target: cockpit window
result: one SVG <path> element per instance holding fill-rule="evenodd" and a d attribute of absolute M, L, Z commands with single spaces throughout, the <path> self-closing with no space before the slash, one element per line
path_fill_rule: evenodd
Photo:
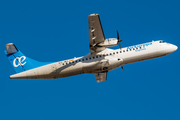
<path fill-rule="evenodd" d="M 163 41 L 159 41 L 159 43 L 166 43 Z"/>

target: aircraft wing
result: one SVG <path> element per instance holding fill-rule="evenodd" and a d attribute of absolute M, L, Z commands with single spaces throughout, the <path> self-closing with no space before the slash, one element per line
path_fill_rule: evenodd
<path fill-rule="evenodd" d="M 106 81 L 107 77 L 107 72 L 102 72 L 100 73 L 94 73 L 94 74 L 96 78 L 97 83 L 101 82 Z"/>
<path fill-rule="evenodd" d="M 89 42 L 91 53 L 96 52 L 97 52 L 101 51 L 105 49 L 105 47 L 98 46 L 98 43 L 104 42 L 105 38 L 101 23 L 100 19 L 98 14 L 92 14 L 88 16 L 89 28 Z"/>

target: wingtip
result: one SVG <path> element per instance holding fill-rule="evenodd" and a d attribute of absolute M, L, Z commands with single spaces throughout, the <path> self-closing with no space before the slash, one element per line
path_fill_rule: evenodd
<path fill-rule="evenodd" d="M 11 78 L 13 77 L 9 76 L 10 79 L 13 79 Z"/>
<path fill-rule="evenodd" d="M 94 13 L 89 15 L 90 16 L 95 16 L 100 14 Z"/>

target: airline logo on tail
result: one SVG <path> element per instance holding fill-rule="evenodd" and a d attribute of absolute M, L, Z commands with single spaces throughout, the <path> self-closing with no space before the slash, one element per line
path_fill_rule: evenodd
<path fill-rule="evenodd" d="M 25 56 L 20 56 L 22 57 L 16 57 L 13 62 L 14 67 L 18 67 L 20 64 L 22 66 L 26 64 L 26 60 L 25 62 L 26 58 Z"/>

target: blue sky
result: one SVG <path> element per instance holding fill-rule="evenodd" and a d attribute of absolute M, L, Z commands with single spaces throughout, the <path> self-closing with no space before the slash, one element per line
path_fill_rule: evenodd
<path fill-rule="evenodd" d="M 28 57 L 41 61 L 58 61 L 85 55 L 89 53 L 88 29 L 88 15 L 92 13 L 99 13 L 106 38 L 111 38 L 116 37 L 116 29 L 119 30 L 120 36 L 123 40 L 121 44 L 124 47 L 161 39 L 167 42 L 180 46 L 180 18 L 179 14 L 180 10 L 180 2 L 177 0 L 150 0 L 146 1 L 142 0 L 122 0 L 100 1 L 96 0 L 86 1 L 82 0 L 54 1 L 42 1 L 38 0 L 24 1 L 18 1 L 7 0 L 0 2 L 0 52 L 1 60 L 0 99 L 0 119 L 5 120 L 70 120 L 74 119 L 81 120 L 94 120 L 98 119 L 109 120 L 158 120 L 160 119 L 167 120 L 171 119 L 176 120 L 180 119 L 180 87 L 179 66 L 180 54 L 179 50 L 167 56 L 142 62 L 125 65 L 123 71 L 119 68 L 109 72 L 107 81 L 97 84 L 93 74 L 86 74 L 60 79 L 37 80 L 17 79 L 18 80 L 9 79 L 9 75 L 16 73 L 4 54 L 5 44 L 12 42 Z M 117 46 L 112 49 L 117 49 Z"/>

